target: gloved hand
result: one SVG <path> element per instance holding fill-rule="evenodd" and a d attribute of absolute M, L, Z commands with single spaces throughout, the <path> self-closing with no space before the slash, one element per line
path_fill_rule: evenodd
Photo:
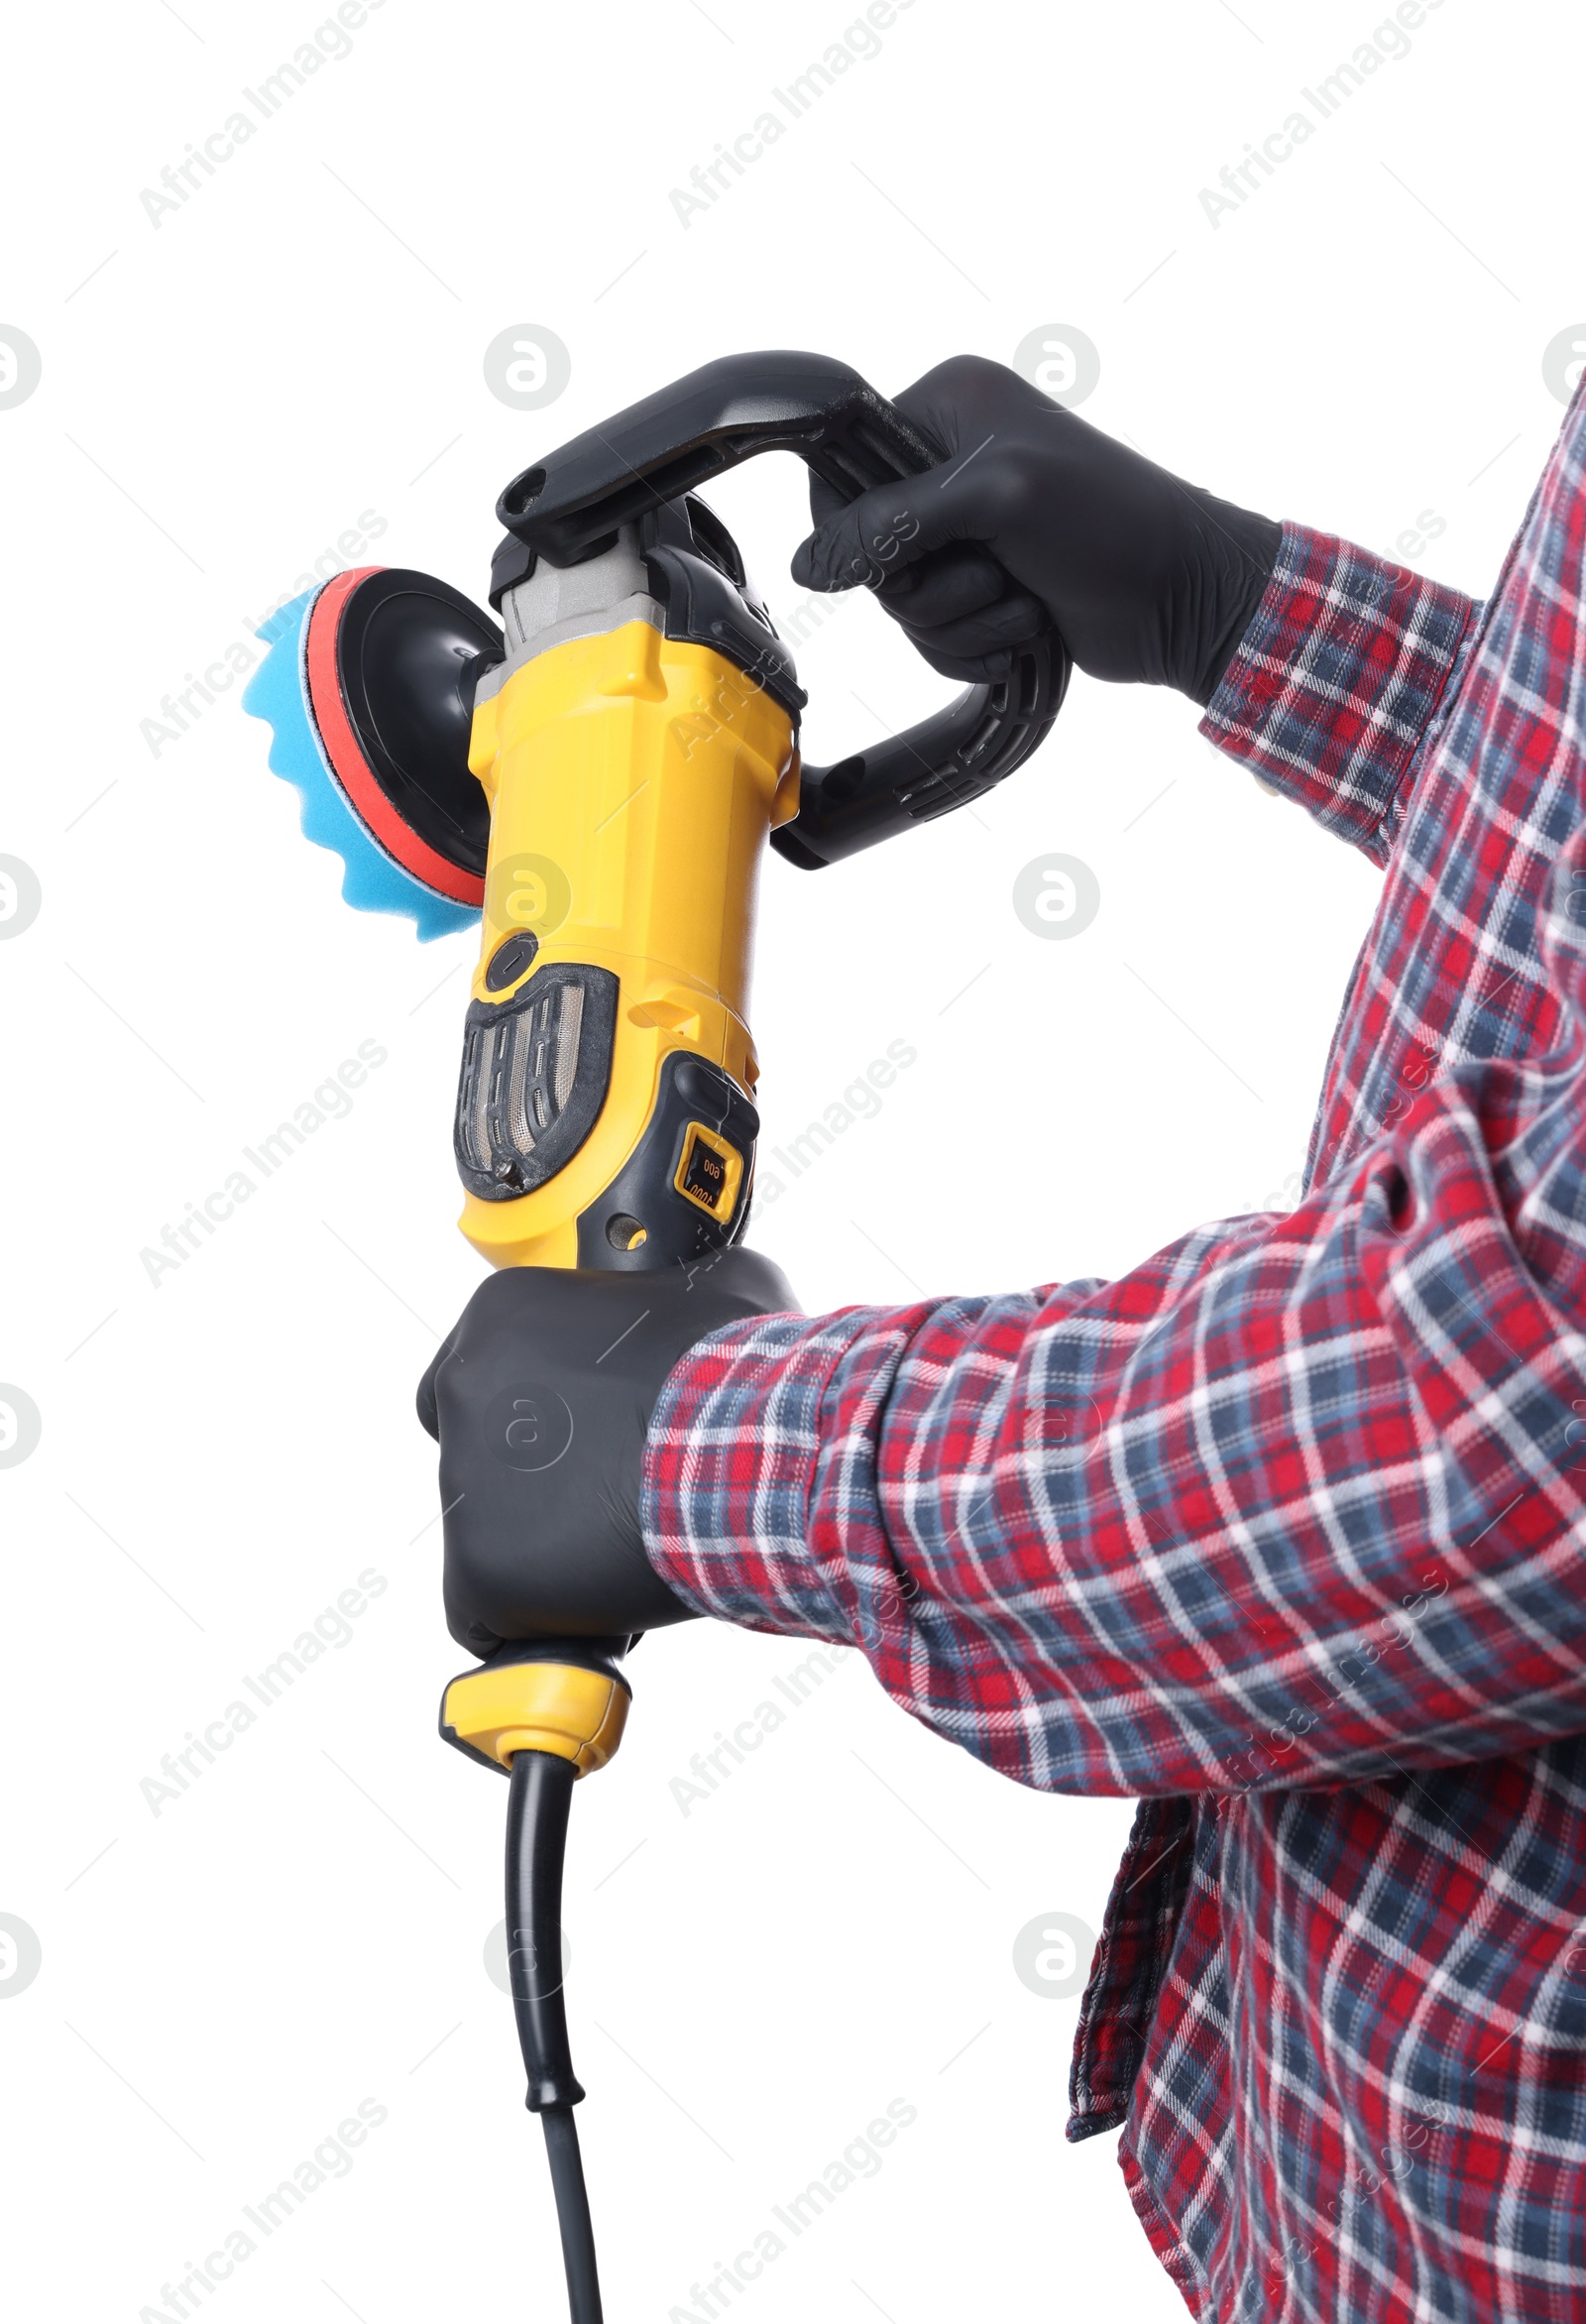
<path fill-rule="evenodd" d="M 639 1519 L 641 1458 L 648 1422 L 669 1372 L 697 1340 L 721 1326 L 757 1315 L 798 1310 L 781 1270 L 758 1253 L 734 1248 L 693 1265 L 636 1274 L 509 1267 L 478 1288 L 418 1385 L 418 1418 L 440 1445 L 440 1489 L 444 1520 L 444 1593 L 448 1627 L 459 1644 L 484 1657 L 509 1638 L 632 1634 L 684 1620 L 692 1613 L 657 1576 L 645 1556 Z"/>
<path fill-rule="evenodd" d="M 836 489 L 812 477 L 812 513 L 817 529 L 796 551 L 791 568 L 799 585 L 822 592 L 868 584 L 931 665 L 951 677 L 980 682 L 1006 674 L 1010 647 L 1054 626 L 1079 668 L 1100 679 L 1171 685 L 1205 706 L 1263 595 L 1281 543 L 1281 525 L 1191 486 L 1098 430 L 1002 365 L 965 355 L 941 364 L 896 398 L 897 408 L 947 448 L 947 459 L 924 475 L 877 488 L 846 506 Z"/>

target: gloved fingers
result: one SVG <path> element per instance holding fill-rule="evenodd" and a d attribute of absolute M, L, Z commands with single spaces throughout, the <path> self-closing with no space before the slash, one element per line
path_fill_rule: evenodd
<path fill-rule="evenodd" d="M 986 495 L 969 490 L 964 468 L 972 480 L 977 472 L 972 464 L 956 460 L 914 477 L 895 480 L 858 497 L 823 523 L 796 550 L 791 563 L 792 578 L 802 587 L 830 593 L 861 585 L 873 588 L 933 551 L 951 544 L 986 537 Z"/>
<path fill-rule="evenodd" d="M 830 483 L 811 469 L 808 475 L 811 523 L 816 531 L 849 505 L 849 496 L 840 488 Z"/>
<path fill-rule="evenodd" d="M 818 533 L 855 504 L 853 495 L 824 478 L 812 469 L 809 473 L 809 498 L 812 531 Z M 946 470 L 952 469 L 953 461 L 949 459 L 943 464 Z M 895 480 L 901 483 L 913 480 Z"/>
<path fill-rule="evenodd" d="M 1006 366 L 980 356 L 962 354 L 945 359 L 891 399 L 898 410 L 926 437 L 942 446 L 949 462 L 970 452 L 992 429 L 1021 428 L 1033 418 L 1062 408 L 1030 382 Z"/>
<path fill-rule="evenodd" d="M 880 583 L 874 593 L 886 611 L 913 627 L 933 627 L 975 612 L 997 601 L 1009 584 L 1001 564 L 978 544 L 964 543 L 943 549 L 893 573 Z"/>
<path fill-rule="evenodd" d="M 925 622 L 917 629 L 912 621 L 903 622 L 911 645 L 925 655 L 948 652 L 962 660 L 974 660 L 988 653 L 1000 653 L 1004 646 L 1021 646 L 1053 624 L 1046 608 L 1021 590 L 1014 590 L 977 614 L 966 614 L 962 621 Z"/>

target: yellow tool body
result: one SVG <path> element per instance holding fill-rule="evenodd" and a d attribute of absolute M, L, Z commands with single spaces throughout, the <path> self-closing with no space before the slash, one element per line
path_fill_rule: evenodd
<path fill-rule="evenodd" d="M 629 1162 L 653 1113 L 664 1059 L 677 1051 L 701 1055 L 751 1097 L 759 1073 L 747 1020 L 752 912 L 767 833 L 797 811 L 798 762 L 790 714 L 712 647 L 666 638 L 644 619 L 548 647 L 518 668 L 475 710 L 469 762 L 491 802 L 491 833 L 475 1001 L 514 999 L 558 962 L 606 970 L 620 983 L 609 1086 L 597 1122 L 575 1155 L 544 1186 L 503 1203 L 465 1195 L 461 1230 L 493 1265 L 578 1265 L 578 1224 Z M 493 993 L 484 981 L 505 940 L 522 931 L 538 940 L 532 963 Z"/>

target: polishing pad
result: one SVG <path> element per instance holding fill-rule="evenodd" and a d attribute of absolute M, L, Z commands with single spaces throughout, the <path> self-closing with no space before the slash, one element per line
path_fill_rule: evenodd
<path fill-rule="evenodd" d="M 257 633 L 269 650 L 243 695 L 243 708 L 273 727 L 270 766 L 300 791 L 303 835 L 343 858 L 342 897 L 357 909 L 406 915 L 423 941 L 474 923 L 481 908 L 489 836 L 489 803 L 466 763 L 474 694 L 481 673 L 504 656 L 503 636 L 489 618 L 442 581 L 401 569 L 360 568 L 293 599 Z"/>

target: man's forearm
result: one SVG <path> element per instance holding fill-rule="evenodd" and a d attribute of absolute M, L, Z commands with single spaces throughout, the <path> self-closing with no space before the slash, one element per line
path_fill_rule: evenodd
<path fill-rule="evenodd" d="M 1504 1136 L 1454 1082 L 1432 1090 L 1333 1187 L 1286 1220 L 1259 1215 L 1198 1231 L 1111 1285 L 745 1324 L 700 1344 L 668 1380 L 649 1431 L 642 1511 L 651 1565 L 703 1612 L 858 1645 L 897 1701 L 1003 1772 L 1044 1788 L 1137 1795 L 1329 1784 L 1527 1747 L 1586 1723 L 1586 1596 L 1577 1585 L 1567 1438 L 1578 1381 L 1543 1279 L 1557 1248 L 1529 1230 L 1518 1179 L 1498 1195 L 1487 1138 Z M 1580 1108 L 1580 1092 L 1561 1082 L 1559 1105 Z"/>

